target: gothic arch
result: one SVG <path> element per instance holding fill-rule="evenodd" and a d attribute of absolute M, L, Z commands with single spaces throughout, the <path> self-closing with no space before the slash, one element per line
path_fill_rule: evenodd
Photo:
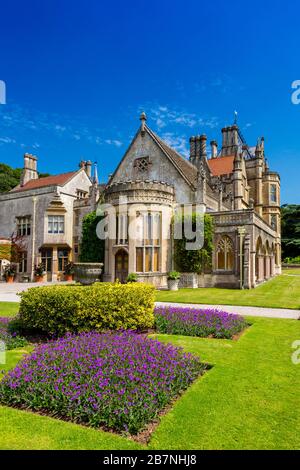
<path fill-rule="evenodd" d="M 231 237 L 227 235 L 222 235 L 219 240 L 217 245 L 216 256 L 216 264 L 217 270 L 229 271 L 233 271 L 234 267 L 234 245 L 233 241 Z"/>

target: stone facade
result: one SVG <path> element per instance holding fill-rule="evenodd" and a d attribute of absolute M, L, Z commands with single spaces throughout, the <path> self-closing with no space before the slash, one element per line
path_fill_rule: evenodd
<path fill-rule="evenodd" d="M 65 264 L 69 261 L 77 259 L 78 247 L 80 239 L 82 219 L 84 215 L 95 209 L 99 191 L 98 183 L 93 184 L 89 172 L 89 165 L 82 165 L 78 171 L 38 179 L 37 166 L 37 158 L 29 154 L 24 155 L 24 168 L 19 187 L 18 186 L 8 193 L 0 194 L 0 239 L 6 239 L 17 238 L 19 247 L 22 252 L 19 257 L 17 280 L 21 281 L 26 278 L 34 281 L 34 268 L 41 262 L 45 264 L 46 277 L 48 281 L 63 279 L 63 272 Z M 2 265 L 6 262 L 2 260 Z"/>
<path fill-rule="evenodd" d="M 104 280 L 113 281 L 117 278 L 123 282 L 129 273 L 136 272 L 140 280 L 153 283 L 158 287 L 165 287 L 167 283 L 167 273 L 174 268 L 172 237 L 165 237 L 163 232 L 170 230 L 171 220 L 178 207 L 196 204 L 213 217 L 214 227 L 214 248 L 211 272 L 196 276 L 184 274 L 180 285 L 193 287 L 218 286 L 237 288 L 252 288 L 281 272 L 280 239 L 280 178 L 278 174 L 269 170 L 265 156 L 264 139 L 259 139 L 255 148 L 247 145 L 236 124 L 222 129 L 222 146 L 218 152 L 216 140 L 211 142 L 211 159 L 207 155 L 207 137 L 203 135 L 190 138 L 190 156 L 189 161 L 180 155 L 157 136 L 146 124 L 146 117 L 144 112 L 141 116 L 141 125 L 127 151 L 109 181 L 104 192 L 105 202 L 114 207 L 112 216 L 108 215 L 108 225 L 112 224 L 113 217 L 117 219 L 115 236 L 106 240 L 104 271 Z M 149 238 L 146 231 L 155 224 L 155 218 L 160 217 L 159 235 Z M 131 228 L 135 234 L 142 225 L 143 237 L 131 236 Z M 126 234 L 119 234 L 121 224 Z"/>

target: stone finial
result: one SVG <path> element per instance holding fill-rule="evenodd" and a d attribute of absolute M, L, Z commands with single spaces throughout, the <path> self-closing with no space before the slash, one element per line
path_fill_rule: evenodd
<path fill-rule="evenodd" d="M 147 118 L 146 113 L 144 112 L 142 112 L 140 116 L 141 125 L 141 129 L 142 135 L 144 134 L 145 130 L 145 125 Z"/>

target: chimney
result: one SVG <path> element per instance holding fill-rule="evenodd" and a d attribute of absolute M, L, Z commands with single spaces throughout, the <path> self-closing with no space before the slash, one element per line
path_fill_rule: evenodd
<path fill-rule="evenodd" d="M 92 168 L 92 162 L 89 160 L 85 162 L 85 170 L 87 174 L 88 177 L 91 178 L 92 170 L 91 172 Z"/>
<path fill-rule="evenodd" d="M 28 181 L 38 179 L 37 164 L 37 157 L 31 154 L 27 153 L 25 154 L 24 155 L 24 166 L 21 177 L 21 181 L 20 182 L 21 186 L 24 186 Z"/>
<path fill-rule="evenodd" d="M 211 158 L 216 158 L 218 154 L 218 145 L 216 141 L 214 140 L 210 142 L 211 148 Z"/>
<path fill-rule="evenodd" d="M 195 163 L 196 153 L 196 138 L 193 136 L 191 136 L 189 141 L 190 143 L 190 162 L 194 164 Z"/>
<path fill-rule="evenodd" d="M 207 156 L 207 151 L 206 146 L 207 138 L 204 134 L 200 136 L 200 159 L 202 158 L 206 158 Z"/>
<path fill-rule="evenodd" d="M 86 161 L 82 160 L 81 160 L 79 164 L 79 168 L 81 169 L 85 169 L 86 165 Z"/>

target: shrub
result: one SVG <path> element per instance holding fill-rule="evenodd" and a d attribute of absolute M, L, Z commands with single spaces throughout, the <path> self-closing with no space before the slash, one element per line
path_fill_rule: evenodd
<path fill-rule="evenodd" d="M 170 271 L 168 274 L 168 280 L 179 280 L 180 278 L 181 277 L 179 272 L 175 271 Z"/>
<path fill-rule="evenodd" d="M 109 329 L 137 329 L 141 330 L 151 328 L 154 322 L 154 287 L 148 284 L 138 283 L 121 284 L 117 283 L 98 283 L 91 286 L 49 286 L 33 288 L 21 293 L 21 300 L 19 313 L 21 322 L 29 329 L 35 328 L 49 334 L 63 335 L 67 332 L 79 332 L 92 330 L 103 331 Z"/>
<path fill-rule="evenodd" d="M 157 415 L 168 403 L 191 384 L 205 369 L 199 358 L 186 354 L 180 349 L 168 344 L 163 344 L 132 332 L 118 332 L 102 334 L 91 332 L 74 336 L 70 335 L 62 339 L 38 346 L 35 351 L 5 376 L 0 385 L 0 403 L 8 405 L 19 406 L 41 411 L 95 427 L 104 425 L 119 431 L 127 431 L 134 434 Z"/>
<path fill-rule="evenodd" d="M 98 224 L 103 218 L 103 216 L 97 215 L 95 211 L 84 217 L 82 224 L 82 236 L 80 246 L 79 254 L 79 258 L 80 262 L 104 262 L 104 251 L 105 241 L 98 238 L 96 230 Z"/>
<path fill-rule="evenodd" d="M 27 340 L 24 338 L 18 335 L 17 332 L 11 331 L 10 326 L 13 320 L 11 318 L 7 317 L 0 317 L 0 340 L 5 342 L 5 349 L 9 350 L 25 346 L 27 344 Z"/>
<path fill-rule="evenodd" d="M 129 282 L 137 282 L 138 280 L 138 275 L 135 273 L 129 273 L 129 275 L 127 277 L 126 281 Z"/>
<path fill-rule="evenodd" d="M 205 214 L 203 222 L 204 228 L 204 243 L 202 248 L 198 250 L 186 250 L 186 243 L 194 240 L 188 240 L 185 236 L 184 223 L 190 223 L 193 231 L 195 233 L 197 225 L 197 221 L 203 217 L 203 215 L 194 213 L 191 217 L 186 215 L 174 220 L 174 226 L 181 225 L 181 228 L 183 236 L 179 239 L 174 239 L 174 259 L 177 269 L 181 272 L 190 272 L 201 273 L 211 268 L 213 247 L 212 236 L 213 238 L 213 223 L 212 218 L 209 214 Z"/>
<path fill-rule="evenodd" d="M 216 338 L 231 338 L 240 332 L 248 326 L 247 322 L 242 316 L 231 314 L 213 309 L 200 309 L 185 307 L 155 307 L 155 322 L 158 333 L 204 337 L 212 336 Z"/>

